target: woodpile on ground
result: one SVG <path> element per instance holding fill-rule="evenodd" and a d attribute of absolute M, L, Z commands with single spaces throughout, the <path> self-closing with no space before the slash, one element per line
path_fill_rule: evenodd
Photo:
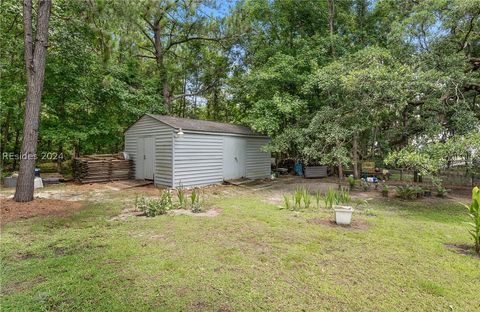
<path fill-rule="evenodd" d="M 133 178 L 134 172 L 133 161 L 124 159 L 122 155 L 110 154 L 105 154 L 101 155 L 94 155 L 84 156 L 80 158 L 75 158 L 73 162 L 73 172 L 75 180 L 81 183 L 105 182 L 117 180 L 127 180 Z"/>

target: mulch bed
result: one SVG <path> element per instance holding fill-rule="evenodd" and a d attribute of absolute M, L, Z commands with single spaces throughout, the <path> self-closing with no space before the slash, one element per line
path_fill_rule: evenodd
<path fill-rule="evenodd" d="M 0 203 L 1 213 L 0 224 L 5 224 L 12 221 L 39 216 L 69 216 L 74 212 L 82 209 L 81 203 L 72 201 L 67 201 L 52 199 L 36 198 L 33 202 L 21 203 L 16 202 L 12 199 L 7 199 L 1 198 Z"/>

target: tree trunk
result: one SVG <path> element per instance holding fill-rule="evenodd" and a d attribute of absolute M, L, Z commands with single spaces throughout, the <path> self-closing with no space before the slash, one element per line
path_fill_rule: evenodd
<path fill-rule="evenodd" d="M 63 145 L 64 144 L 60 143 L 58 150 L 56 162 L 56 171 L 59 173 L 61 173 L 61 169 L 63 158 Z"/>
<path fill-rule="evenodd" d="M 157 19 L 153 25 L 154 41 L 155 53 L 155 57 L 157 65 L 158 71 L 159 69 L 160 80 L 162 87 L 162 92 L 164 103 L 164 107 L 167 113 L 171 113 L 172 105 L 172 100 L 170 92 L 170 88 L 167 75 L 166 69 L 164 63 L 164 51 L 161 40 L 162 33 L 161 35 L 160 19 Z"/>
<path fill-rule="evenodd" d="M 39 119 L 44 78 L 46 56 L 48 37 L 48 27 L 50 16 L 51 4 L 51 0 L 38 0 L 38 8 L 35 43 L 33 43 L 32 10 L 32 0 L 24 0 L 23 14 L 24 30 L 24 41 L 25 61 L 27 81 L 27 91 L 26 106 L 24 118 L 23 138 L 21 152 L 20 169 L 14 199 L 18 202 L 28 202 L 33 200 L 34 186 L 34 171 L 38 139 Z"/>
<path fill-rule="evenodd" d="M 334 34 L 334 17 L 335 13 L 334 6 L 334 0 L 328 0 L 328 19 L 330 38 L 330 51 L 332 56 L 334 56 L 335 55 L 333 38 Z"/>
<path fill-rule="evenodd" d="M 355 179 L 359 179 L 360 177 L 358 165 L 358 140 L 359 140 L 358 136 L 358 132 L 354 132 L 353 137 L 352 146 L 352 150 L 353 170 L 353 174 Z"/>

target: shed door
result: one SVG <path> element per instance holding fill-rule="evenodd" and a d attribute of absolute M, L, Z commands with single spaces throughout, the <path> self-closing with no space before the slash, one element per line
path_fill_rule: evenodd
<path fill-rule="evenodd" d="M 246 139 L 238 137 L 229 137 L 225 136 L 223 142 L 223 176 L 224 180 L 235 179 L 245 177 L 246 173 L 245 167 L 246 149 Z"/>
<path fill-rule="evenodd" d="M 145 138 L 143 139 L 144 155 L 143 154 L 144 161 L 143 162 L 144 166 L 143 170 L 144 174 L 144 179 L 148 179 L 152 180 L 154 179 L 155 163 L 155 138 L 153 137 L 148 137 L 150 138 Z"/>

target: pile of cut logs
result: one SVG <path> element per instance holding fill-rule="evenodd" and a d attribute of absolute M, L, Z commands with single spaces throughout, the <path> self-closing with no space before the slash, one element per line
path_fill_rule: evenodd
<path fill-rule="evenodd" d="M 104 154 L 100 155 L 94 155 L 84 156 L 80 158 L 75 158 L 73 162 L 73 172 L 75 180 L 81 183 L 85 183 L 104 182 L 116 180 L 127 180 L 133 178 L 134 171 L 133 162 L 132 160 L 125 160 L 122 155 L 110 154 Z"/>

